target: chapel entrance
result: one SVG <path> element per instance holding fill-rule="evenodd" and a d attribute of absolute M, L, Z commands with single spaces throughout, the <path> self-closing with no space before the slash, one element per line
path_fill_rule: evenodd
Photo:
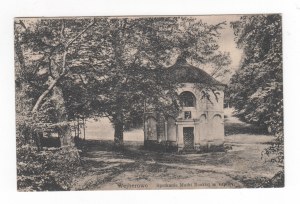
<path fill-rule="evenodd" d="M 184 149 L 193 149 L 194 147 L 194 127 L 183 127 L 183 135 L 184 145 Z"/>

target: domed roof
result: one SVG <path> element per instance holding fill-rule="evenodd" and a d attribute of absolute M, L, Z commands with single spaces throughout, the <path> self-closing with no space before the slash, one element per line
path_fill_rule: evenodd
<path fill-rule="evenodd" d="M 184 58 L 178 57 L 176 63 L 172 66 L 168 68 L 166 68 L 166 73 L 168 80 L 171 80 L 178 83 L 199 83 L 214 86 L 225 86 L 225 85 L 215 79 L 203 70 L 197 67 L 188 64 L 186 60 Z"/>

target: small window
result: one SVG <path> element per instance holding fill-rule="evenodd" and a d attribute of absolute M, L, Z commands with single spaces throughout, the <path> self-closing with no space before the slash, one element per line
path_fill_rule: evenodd
<path fill-rule="evenodd" d="M 184 119 L 191 119 L 192 118 L 191 111 L 185 111 L 184 114 Z"/>
<path fill-rule="evenodd" d="M 186 91 L 184 93 L 183 91 L 180 95 L 180 99 L 183 106 L 184 107 L 195 107 L 196 105 L 196 99 L 193 93 Z"/>

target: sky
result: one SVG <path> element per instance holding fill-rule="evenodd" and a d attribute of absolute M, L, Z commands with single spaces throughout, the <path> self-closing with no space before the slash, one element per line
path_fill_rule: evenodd
<path fill-rule="evenodd" d="M 239 19 L 241 15 L 212 15 L 208 16 L 202 16 L 198 17 L 203 21 L 209 24 L 216 24 L 225 21 L 227 23 L 223 30 L 221 30 L 221 36 L 219 40 L 220 51 L 229 52 L 231 57 L 232 62 L 230 66 L 231 68 L 235 70 L 238 68 L 241 58 L 242 54 L 242 50 L 236 47 L 236 43 L 234 41 L 234 34 L 233 30 L 230 26 L 230 22 L 239 20 Z"/>

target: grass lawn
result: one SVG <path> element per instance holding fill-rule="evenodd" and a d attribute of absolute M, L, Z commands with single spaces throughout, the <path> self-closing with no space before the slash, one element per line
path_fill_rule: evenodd
<path fill-rule="evenodd" d="M 262 187 L 265 182 L 273 177 L 280 169 L 274 164 L 267 161 L 261 157 L 261 152 L 274 140 L 273 136 L 267 135 L 257 128 L 240 122 L 232 117 L 228 117 L 225 122 L 225 129 L 226 135 L 225 140 L 226 152 L 217 152 L 198 154 L 184 154 L 160 152 L 156 152 L 143 149 L 143 142 L 139 139 L 135 139 L 143 136 L 142 131 L 138 130 L 133 131 L 133 136 L 136 141 L 129 141 L 126 137 L 130 138 L 130 132 L 125 135 L 125 147 L 122 151 L 113 149 L 113 144 L 111 140 L 100 140 L 96 138 L 87 140 L 85 145 L 85 149 L 82 153 L 82 168 L 74 178 L 72 190 L 126 189 L 163 189 L 186 188 L 232 188 L 255 187 Z"/>

